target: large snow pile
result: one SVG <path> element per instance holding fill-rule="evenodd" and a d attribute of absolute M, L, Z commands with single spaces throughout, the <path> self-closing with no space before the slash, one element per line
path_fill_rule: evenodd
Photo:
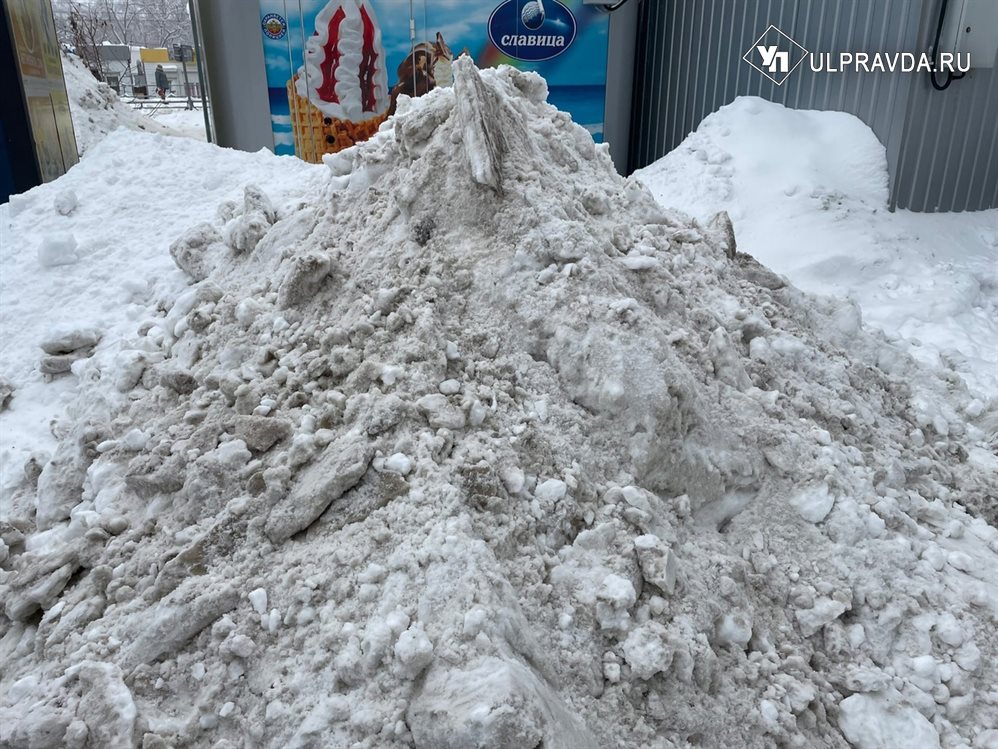
<path fill-rule="evenodd" d="M 606 150 L 545 101 L 544 81 L 509 68 L 479 73 L 464 58 L 455 64 L 455 85 L 408 102 L 371 141 L 327 159 L 328 183 L 304 200 L 278 184 L 255 187 L 182 235 L 169 249 L 191 288 L 122 341 L 115 363 L 84 355 L 100 331 L 71 330 L 44 342 L 50 356 L 71 356 L 80 388 L 51 461 L 30 463 L 10 502 L 3 532 L 2 737 L 9 746 L 235 746 L 550 749 L 573 747 L 994 747 L 998 741 L 997 531 L 974 513 L 993 512 L 996 458 L 982 445 L 996 418 L 958 382 L 942 382 L 860 326 L 855 306 L 806 296 L 744 254 L 731 256 L 727 224 L 697 225 L 659 206 L 641 183 L 617 177 Z"/>
<path fill-rule="evenodd" d="M 942 370 L 944 376 L 959 376 L 983 399 L 998 396 L 998 210 L 956 213 L 915 213 L 906 210 L 888 211 L 886 151 L 872 131 L 855 116 L 836 112 L 794 110 L 754 97 L 743 97 L 707 117 L 684 142 L 658 162 L 635 174 L 661 201 L 702 219 L 724 209 L 731 215 L 740 247 L 805 290 L 855 299 L 866 321 L 884 330 L 891 340 L 918 360 Z"/>
<path fill-rule="evenodd" d="M 203 134 L 194 133 L 189 127 L 178 129 L 160 122 L 121 102 L 115 92 L 106 83 L 96 80 L 79 57 L 65 52 L 62 57 L 63 69 L 78 150 L 81 156 L 118 128 L 143 131 L 155 134 L 204 138 Z"/>

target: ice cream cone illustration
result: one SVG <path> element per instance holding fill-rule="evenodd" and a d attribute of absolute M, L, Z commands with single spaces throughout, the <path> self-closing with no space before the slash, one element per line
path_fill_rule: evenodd
<path fill-rule="evenodd" d="M 376 16 L 368 0 L 332 0 L 316 17 L 314 34 L 306 43 L 303 64 L 287 85 L 296 154 L 306 161 L 319 162 L 324 154 L 337 152 L 372 136 L 387 116 L 390 102 L 385 66 L 386 56 Z"/>

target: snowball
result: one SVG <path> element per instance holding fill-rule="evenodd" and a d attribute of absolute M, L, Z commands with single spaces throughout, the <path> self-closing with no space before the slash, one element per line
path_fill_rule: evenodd
<path fill-rule="evenodd" d="M 248 449 L 246 443 L 240 439 L 234 439 L 220 445 L 210 454 L 221 464 L 233 468 L 238 468 L 247 463 L 251 460 L 252 455 Z"/>
<path fill-rule="evenodd" d="M 78 199 L 76 194 L 72 189 L 67 189 L 59 192 L 55 197 L 53 201 L 53 205 L 56 211 L 63 216 L 67 216 L 73 212 L 78 205 Z"/>
<path fill-rule="evenodd" d="M 615 574 L 610 574 L 605 577 L 599 592 L 598 597 L 622 608 L 628 608 L 636 602 L 637 595 L 633 585 L 630 581 Z"/>
<path fill-rule="evenodd" d="M 657 673 L 666 672 L 673 661 L 673 650 L 667 639 L 668 633 L 664 626 L 657 622 L 649 621 L 633 630 L 628 636 L 622 647 L 626 662 L 630 665 L 632 673 L 640 679 L 647 680 Z"/>
<path fill-rule="evenodd" d="M 433 646 L 420 625 L 414 625 L 401 634 L 394 647 L 394 652 L 406 672 L 413 678 L 432 662 Z"/>
<path fill-rule="evenodd" d="M 809 487 L 789 500 L 804 519 L 812 523 L 818 523 L 825 519 L 830 512 L 834 504 L 834 498 L 830 493 L 827 485 L 823 484 L 815 487 Z"/>
<path fill-rule="evenodd" d="M 468 637 L 475 637 L 483 628 L 488 617 L 488 613 L 484 608 L 476 606 L 467 612 L 464 617 L 463 628 L 464 635 Z"/>
<path fill-rule="evenodd" d="M 137 428 L 129 431 L 120 440 L 120 446 L 127 450 L 138 451 L 145 449 L 149 441 L 149 436 L 143 431 Z"/>
<path fill-rule="evenodd" d="M 256 613 L 262 616 L 267 612 L 268 595 L 266 590 L 262 588 L 258 588 L 248 593 L 248 598 Z"/>
<path fill-rule="evenodd" d="M 939 617 L 933 628 L 938 639 L 948 646 L 956 648 L 962 644 L 965 636 L 962 628 L 953 614 L 949 612 L 944 612 Z"/>
<path fill-rule="evenodd" d="M 723 646 L 735 645 L 744 648 L 750 640 L 752 635 L 752 621 L 745 612 L 735 611 L 723 615 L 717 623 L 716 628 L 716 638 L 718 643 Z"/>
<path fill-rule="evenodd" d="M 402 453 L 395 453 L 386 459 L 384 463 L 384 469 L 395 472 L 405 476 L 409 474 L 412 468 L 412 462 L 409 457 Z"/>
<path fill-rule="evenodd" d="M 44 237 L 38 251 L 39 262 L 45 267 L 54 267 L 62 265 L 74 264 L 78 261 L 77 242 L 73 234 L 55 234 Z"/>

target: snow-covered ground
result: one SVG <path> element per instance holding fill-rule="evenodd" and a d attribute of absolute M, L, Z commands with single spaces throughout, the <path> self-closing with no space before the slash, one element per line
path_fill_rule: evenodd
<path fill-rule="evenodd" d="M 176 132 L 187 137 L 203 140 L 206 140 L 204 113 L 202 109 L 188 110 L 171 108 L 171 109 L 160 108 L 154 111 L 153 116 L 158 123 L 171 128 Z M 140 113 L 144 111 L 140 109 Z"/>
<path fill-rule="evenodd" d="M 644 181 L 661 202 L 703 220 L 725 209 L 733 221 L 739 247 L 807 291 L 853 299 L 861 308 L 864 320 L 882 329 L 890 339 L 920 361 L 957 373 L 983 398 L 998 398 L 998 211 L 932 214 L 887 210 L 887 172 L 885 151 L 870 129 L 854 116 L 842 113 L 792 110 L 756 97 L 742 97 L 708 117 L 678 148 L 634 176 Z"/>
<path fill-rule="evenodd" d="M 120 128 L 148 133 L 205 139 L 203 121 L 200 130 L 196 128 L 192 117 L 185 116 L 174 122 L 153 117 L 122 102 L 117 95 L 107 84 L 97 81 L 78 56 L 65 52 L 62 57 L 64 74 L 79 154 L 84 154 L 106 137 L 110 133 Z"/>
<path fill-rule="evenodd" d="M 508 68 L 478 74 L 463 58 L 455 64 L 455 85 L 407 102 L 372 140 L 313 167 L 288 157 L 234 152 L 192 140 L 119 130 L 101 139 L 66 176 L 0 206 L 0 375 L 13 391 L 0 412 L 0 745 L 18 747 L 234 746 L 549 749 L 824 746 L 840 749 L 996 749 L 998 742 L 997 407 L 860 323 L 855 304 L 805 294 L 747 256 L 732 255 L 728 232 L 660 206 L 641 182 L 617 177 L 605 148 L 544 102 L 544 81 Z M 673 178 L 694 192 L 697 175 L 677 167 Z"/>

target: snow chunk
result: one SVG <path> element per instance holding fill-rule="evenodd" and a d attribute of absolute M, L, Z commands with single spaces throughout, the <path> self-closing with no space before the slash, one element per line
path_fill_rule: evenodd
<path fill-rule="evenodd" d="M 124 682 L 122 671 L 116 665 L 92 661 L 85 661 L 67 671 L 67 675 L 77 675 L 84 688 L 84 695 L 79 704 L 78 715 L 88 724 L 90 744 L 110 749 L 130 749 L 133 745 L 133 733 L 137 710 L 130 691 Z"/>
<path fill-rule="evenodd" d="M 634 255 L 631 255 L 620 258 L 621 264 L 628 269 L 634 271 L 641 271 L 650 270 L 659 267 L 660 264 L 657 258 L 648 256 Z"/>
<path fill-rule="evenodd" d="M 246 464 L 252 459 L 252 455 L 248 449 L 246 443 L 240 439 L 233 439 L 218 446 L 210 455 L 221 465 L 231 468 L 238 468 Z"/>
<path fill-rule="evenodd" d="M 462 668 L 436 665 L 429 671 L 421 689 L 409 705 L 406 721 L 411 730 L 416 749 L 462 749 L 466 747 L 488 747 L 492 749 L 521 749 L 543 745 L 550 749 L 597 749 L 596 740 L 550 686 L 527 667 L 517 662 L 485 657 Z"/>
<path fill-rule="evenodd" d="M 628 609 L 636 603 L 637 595 L 632 582 L 615 574 L 610 574 L 605 577 L 597 594 L 597 616 L 602 630 L 625 630 L 629 627 L 630 619 Z"/>
<path fill-rule="evenodd" d="M 839 724 L 847 740 L 857 749 L 892 749 L 896 747 L 917 747 L 921 749 L 939 749 L 940 743 L 938 734 L 930 721 L 914 708 L 901 703 L 901 695 L 893 689 L 884 694 L 855 694 L 842 701 L 839 706 L 840 714 Z"/>
<path fill-rule="evenodd" d="M 68 354 L 83 349 L 91 349 L 99 343 L 102 337 L 102 333 L 99 329 L 91 327 L 81 327 L 77 328 L 63 328 L 51 331 L 39 345 L 45 353 L 52 355 Z"/>
<path fill-rule="evenodd" d="M 671 665 L 673 658 L 673 650 L 668 641 L 668 632 L 662 624 L 654 621 L 649 621 L 633 630 L 628 636 L 623 645 L 624 656 L 634 675 L 643 680 L 647 680 L 656 674 L 666 672 Z"/>
<path fill-rule="evenodd" d="M 77 239 L 70 233 L 61 233 L 46 236 L 42 241 L 38 250 L 38 258 L 41 265 L 45 267 L 53 267 L 72 264 L 76 263 L 79 259 L 77 252 Z"/>
<path fill-rule="evenodd" d="M 793 497 L 790 501 L 804 519 L 812 523 L 818 523 L 825 519 L 834 505 L 834 497 L 830 493 L 827 485 L 823 484 L 815 487 L 810 487 Z"/>
<path fill-rule="evenodd" d="M 439 384 L 438 388 L 443 395 L 453 395 L 459 393 L 461 390 L 461 384 L 459 380 L 455 379 L 448 379 Z"/>
<path fill-rule="evenodd" d="M 735 611 L 724 614 L 718 621 L 716 627 L 716 641 L 723 646 L 737 646 L 743 648 L 748 644 L 752 635 L 752 622 L 748 615 L 741 611 Z"/>
<path fill-rule="evenodd" d="M 420 625 L 414 625 L 401 633 L 394 647 L 394 652 L 406 672 L 410 677 L 414 678 L 428 666 L 433 658 L 433 646 Z"/>
<path fill-rule="evenodd" d="M 63 216 L 68 216 L 75 210 L 78 205 L 78 198 L 75 192 L 70 189 L 66 189 L 57 193 L 53 201 L 53 206 L 58 213 Z"/>
<path fill-rule="evenodd" d="M 546 501 L 557 502 L 566 496 L 567 490 L 567 485 L 564 481 L 556 479 L 548 479 L 535 488 L 534 495 L 537 499 Z"/>
<path fill-rule="evenodd" d="M 248 598 L 256 613 L 262 616 L 267 612 L 268 595 L 266 590 L 262 588 L 256 588 L 248 594 Z"/>
<path fill-rule="evenodd" d="M 412 462 L 409 457 L 402 453 L 395 453 L 384 460 L 384 469 L 396 472 L 406 477 L 412 471 Z"/>
<path fill-rule="evenodd" d="M 813 607 L 809 609 L 797 610 L 796 615 L 804 636 L 811 636 L 823 627 L 836 619 L 849 608 L 846 604 L 830 598 L 824 597 L 816 600 Z"/>
<path fill-rule="evenodd" d="M 677 569 L 676 557 L 669 546 L 658 537 L 650 534 L 635 537 L 634 544 L 643 578 L 657 587 L 665 593 L 670 595 L 675 592 Z"/>
<path fill-rule="evenodd" d="M 416 402 L 417 408 L 426 415 L 428 423 L 435 428 L 462 429 L 465 425 L 465 414 L 455 406 L 451 404 L 446 396 L 442 394 L 431 394 L 422 397 Z"/>

